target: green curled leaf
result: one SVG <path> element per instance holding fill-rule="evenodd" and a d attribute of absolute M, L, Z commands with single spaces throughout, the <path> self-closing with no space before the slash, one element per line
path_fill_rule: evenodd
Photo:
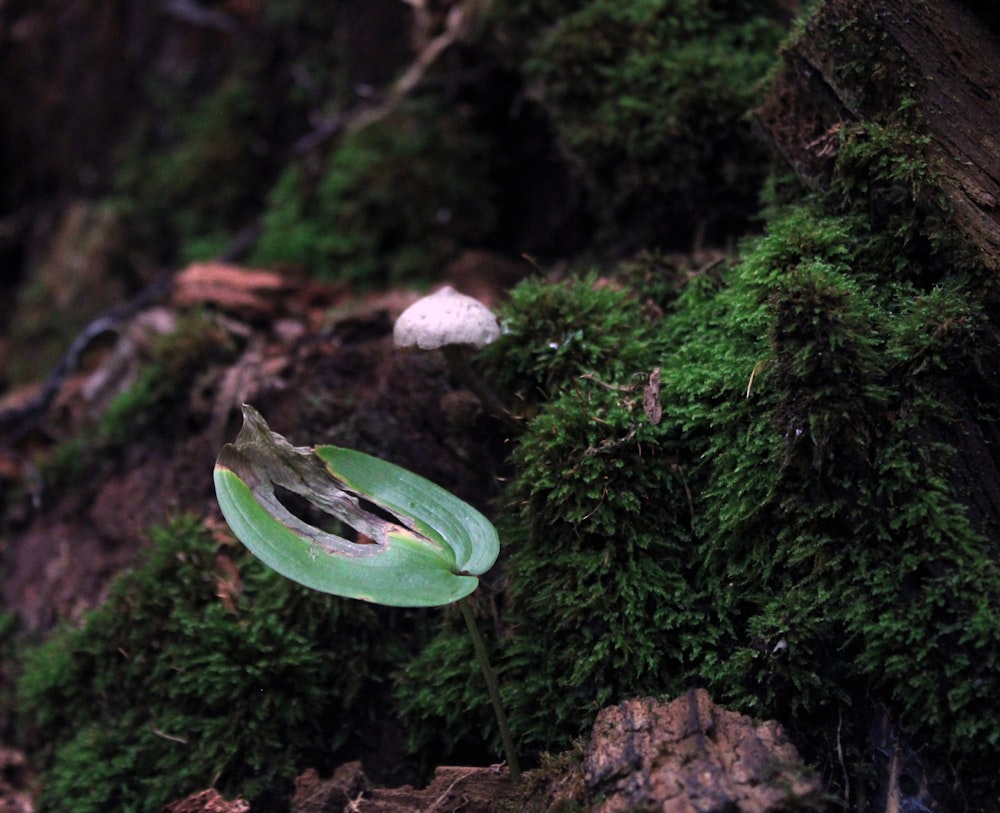
<path fill-rule="evenodd" d="M 217 460 L 214 475 L 217 498 L 228 524 L 239 539 L 268 566 L 296 582 L 324 592 L 394 606 L 435 606 L 453 602 L 475 591 L 478 575 L 486 572 L 497 559 L 500 544 L 494 527 L 481 513 L 439 486 L 402 468 L 363 453 L 333 446 L 294 447 L 282 436 L 270 430 L 260 413 L 244 404 L 244 425 L 235 443 L 224 446 Z M 320 530 L 291 513 L 277 497 L 275 486 L 292 491 L 357 531 L 365 541 L 354 541 Z M 366 508 L 363 500 L 391 516 L 395 522 Z"/>

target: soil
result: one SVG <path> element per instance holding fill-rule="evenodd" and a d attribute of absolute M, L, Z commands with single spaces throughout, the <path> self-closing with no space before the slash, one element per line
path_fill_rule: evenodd
<path fill-rule="evenodd" d="M 118 455 L 58 487 L 23 490 L 11 499 L 9 545 L 3 577 L 4 602 L 30 632 L 42 633 L 60 621 L 72 621 L 101 601 L 111 578 L 129 565 L 146 540 L 146 528 L 180 511 L 196 514 L 212 529 L 225 527 L 214 496 L 212 469 L 217 452 L 238 430 L 240 403 L 251 402 L 267 415 L 274 428 L 300 445 L 333 440 L 377 454 L 423 474 L 487 511 L 503 466 L 505 424 L 484 412 L 474 395 L 455 386 L 439 353 L 406 353 L 391 345 L 392 321 L 416 295 L 396 293 L 358 300 L 349 298 L 340 289 L 213 265 L 188 268 L 161 301 L 146 305 L 116 327 L 116 340 L 103 343 L 85 369 L 68 370 L 55 385 L 50 403 L 37 414 L 6 404 L 11 443 L 5 460 L 8 484 L 27 481 L 29 461 L 50 454 L 60 439 L 86 433 L 100 401 L 132 384 L 122 357 L 142 358 L 158 328 L 177 328 L 191 309 L 208 309 L 219 340 L 237 349 L 197 368 L 196 383 L 143 441 L 128 443 Z M 631 772 L 648 776 L 689 771 L 691 743 L 711 743 L 698 764 L 713 777 L 713 805 L 676 810 L 720 810 L 743 792 L 726 790 L 735 765 L 758 796 L 776 804 L 785 798 L 780 788 L 792 788 L 802 797 L 812 790 L 807 779 L 797 785 L 773 766 L 793 763 L 795 778 L 804 771 L 793 748 L 772 731 L 763 741 L 749 720 L 716 708 L 705 693 L 695 695 L 701 727 L 690 727 L 691 705 L 683 696 L 668 707 L 644 700 L 642 716 L 616 706 L 598 721 L 585 763 L 578 758 L 528 773 L 522 785 L 515 788 L 505 767 L 439 767 L 426 787 L 376 788 L 358 763 L 348 763 L 327 779 L 308 771 L 299 778 L 292 809 L 298 813 L 418 811 L 490 813 L 505 809 L 547 810 L 557 803 L 583 804 L 589 795 L 617 798 L 605 781 L 628 785 Z M 0 748 L 0 798 L 6 811 L 31 811 L 30 769 L 22 753 Z M 167 807 L 173 813 L 245 813 L 247 804 L 206 790 Z M 489 274 L 471 275 L 467 260 L 462 272 L 480 294 L 500 296 Z M 678 786 L 668 775 L 644 802 Z M 603 765 L 584 781 L 584 765 Z M 649 750 L 648 764 L 633 757 Z M 605 801 L 606 810 L 627 809 Z M 746 736 L 756 744 L 747 752 Z M 381 768 L 368 764 L 372 776 Z"/>
<path fill-rule="evenodd" d="M 220 264 L 191 266 L 177 276 L 171 288 L 118 321 L 69 364 L 61 364 L 43 388 L 51 394 L 40 400 L 38 386 L 14 392 L 0 403 L 0 461 L 7 506 L 2 593 L 5 606 L 29 635 L 40 635 L 62 622 L 72 622 L 101 602 L 112 578 L 130 565 L 148 540 L 147 529 L 180 512 L 195 514 L 211 529 L 225 528 L 214 494 L 212 470 L 218 451 L 240 428 L 240 404 L 250 401 L 267 416 L 273 428 L 301 446 L 330 441 L 378 455 L 432 479 L 482 510 L 489 510 L 503 459 L 503 426 L 484 412 L 473 394 L 455 387 L 438 352 L 412 353 L 394 348 L 390 334 L 396 317 L 418 294 L 400 291 L 371 297 L 349 297 L 344 289 Z M 167 410 L 136 439 L 97 455 L 84 470 L 51 482 L 38 472 L 67 439 L 92 436 L 107 405 L 135 384 L 135 374 L 160 336 L 175 330 L 193 313 L 208 317 L 216 342 L 229 350 L 207 355 Z M 2 749 L 1 810 L 30 811 L 30 770 L 22 752 Z M 501 294 L 490 272 L 479 273 L 466 257 L 461 268 L 464 283 L 488 300 Z M 236 810 L 208 797 L 178 810 Z M 0 689 L 12 685 L 13 677 L 0 668 Z"/>
<path fill-rule="evenodd" d="M 2 586 L 5 605 L 32 631 L 44 631 L 60 620 L 72 620 L 101 601 L 109 580 L 133 559 L 147 528 L 179 512 L 191 512 L 214 524 L 222 523 L 212 484 L 212 470 L 217 451 L 239 431 L 239 405 L 248 401 L 266 415 L 273 428 L 301 446 L 330 441 L 376 454 L 428 477 L 476 506 L 487 509 L 502 459 L 503 427 L 482 411 L 473 394 L 454 388 L 439 353 L 412 353 L 394 348 L 390 334 L 395 318 L 417 294 L 393 293 L 361 300 L 349 298 L 340 288 L 247 273 L 225 266 L 196 266 L 182 273 L 165 299 L 140 311 L 117 329 L 117 339 L 101 348 L 86 370 L 73 370 L 63 375 L 47 408 L 24 419 L 9 431 L 17 438 L 4 452 L 9 485 L 14 486 L 62 440 L 90 432 L 107 402 L 128 389 L 134 379 L 120 358 L 126 354 L 137 364 L 157 334 L 135 330 L 137 324 L 154 322 L 169 328 L 196 309 L 207 307 L 220 343 L 237 349 L 198 368 L 192 390 L 174 401 L 163 422 L 115 453 L 114 459 L 58 489 L 21 490 L 9 512 L 14 529 L 5 558 Z M 17 401 L 18 393 L 6 401 L 9 415 Z"/>

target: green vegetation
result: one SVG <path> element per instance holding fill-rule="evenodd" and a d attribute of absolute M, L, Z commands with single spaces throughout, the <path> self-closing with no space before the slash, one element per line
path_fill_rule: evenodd
<path fill-rule="evenodd" d="M 678 693 L 691 684 L 706 685 L 719 702 L 784 722 L 809 758 L 826 767 L 836 785 L 844 777 L 836 748 L 846 749 L 850 782 L 856 787 L 869 774 L 871 710 L 880 703 L 930 762 L 953 765 L 970 795 L 982 789 L 979 764 L 1000 768 L 1000 718 L 982 704 L 998 690 L 1000 578 L 991 528 L 978 507 L 994 484 L 976 483 L 960 454 L 995 431 L 996 414 L 976 397 L 992 351 L 982 289 L 945 255 L 927 254 L 928 234 L 895 246 L 909 262 L 895 263 L 864 218 L 829 213 L 815 200 L 773 214 L 766 236 L 747 245 L 743 258 L 716 272 L 696 275 L 678 295 L 671 279 L 656 285 L 665 319 L 646 318 L 640 297 L 591 278 L 554 285 L 528 282 L 513 292 L 501 340 L 482 354 L 507 392 L 534 401 L 515 450 L 504 534 L 511 544 L 503 624 L 496 643 L 515 735 L 529 752 L 566 749 L 589 725 L 600 705 L 637 693 Z M 453 720 L 473 702 L 458 664 L 456 631 L 445 629 L 409 671 L 398 693 L 423 742 L 439 742 L 439 719 Z M 663 419 L 655 424 L 644 408 L 645 385 L 653 368 L 661 367 Z M 444 665 L 446 707 L 412 685 Z M 951 274 L 933 281 L 926 272 L 948 267 Z"/>
<path fill-rule="evenodd" d="M 293 446 L 270 429 L 260 414 L 249 405 L 243 405 L 244 425 L 235 443 L 225 445 L 217 458 L 214 475 L 217 499 L 231 530 L 260 560 L 285 577 L 322 592 L 389 606 L 428 607 L 459 603 L 492 701 L 512 781 L 520 781 L 520 770 L 486 648 L 466 598 L 479 586 L 479 576 L 492 568 L 499 554 L 499 540 L 494 526 L 473 507 L 433 483 L 401 467 L 357 451 L 326 445 L 305 449 Z M 275 497 L 275 487 L 285 488 L 374 542 L 366 547 L 303 522 Z M 389 516 L 391 520 L 366 509 L 367 504 Z"/>
<path fill-rule="evenodd" d="M 265 147 L 267 132 L 275 126 L 251 76 L 234 76 L 192 103 L 175 89 L 163 88 L 152 94 L 157 98 L 156 111 L 136 123 L 128 143 L 123 147 L 116 182 L 116 205 L 128 221 L 132 239 L 146 243 L 144 252 L 157 258 L 157 250 L 169 256 L 180 245 L 183 260 L 204 259 L 218 255 L 239 229 L 244 227 L 260 206 L 267 186 L 261 186 L 270 173 L 269 156 Z M 164 133 L 163 118 L 169 119 L 171 127 Z"/>
<path fill-rule="evenodd" d="M 520 748 L 534 756 L 571 749 L 601 706 L 637 694 L 672 694 L 703 684 L 718 703 L 782 722 L 837 796 L 872 783 L 872 716 L 884 710 L 897 732 L 975 808 L 994 809 L 1000 752 L 1000 606 L 996 511 L 996 286 L 956 231 L 929 143 L 907 93 L 871 84 L 866 106 L 892 99 L 890 114 L 828 133 L 835 158 L 812 192 L 773 179 L 765 232 L 710 268 L 680 268 L 653 252 L 557 283 L 531 280 L 517 287 L 501 311 L 506 331 L 477 359 L 519 422 L 498 522 L 506 544 L 500 572 L 487 575 L 475 601 Z M 398 634 L 378 637 L 381 610 L 308 594 L 267 573 L 241 551 L 222 551 L 243 579 L 230 604 L 219 595 L 218 547 L 188 521 L 157 531 L 157 549 L 80 629 L 64 631 L 32 657 L 19 691 L 41 742 L 51 743 L 44 796 L 54 806 L 81 773 L 97 782 L 76 810 L 140 809 L 219 775 L 218 787 L 264 799 L 303 764 L 335 759 L 335 748 L 389 707 L 389 688 L 375 677 L 394 671 L 394 702 L 409 721 L 414 748 L 431 754 L 499 736 L 485 704 L 470 640 L 454 612 L 414 657 Z M 752 145 L 743 116 L 773 61 L 781 31 L 766 2 L 518 0 L 493 11 L 496 37 L 512 43 L 508 57 L 552 122 L 561 151 L 585 185 L 606 247 L 686 246 L 700 226 L 719 242 L 741 232 L 755 215 L 768 160 Z M 489 182 L 490 149 L 465 115 L 422 100 L 332 146 L 328 155 L 287 167 L 270 192 L 255 261 L 293 264 L 358 285 L 429 280 L 456 248 L 486 240 L 499 215 Z M 196 330 L 182 345 L 164 344 L 164 355 L 110 411 L 98 435 L 110 444 L 164 409 L 214 343 Z M 172 227 L 194 239 L 206 222 L 229 228 L 232 197 L 204 197 L 203 222 Z M 214 100 L 239 121 L 241 93 L 232 88 Z M 845 65 L 845 79 L 862 74 L 867 51 Z M 191 138 L 216 133 L 192 123 Z M 72 445 L 63 462 L 79 463 Z"/>
<path fill-rule="evenodd" d="M 983 313 L 960 276 L 924 292 L 885 273 L 892 265 L 875 263 L 859 223 L 825 215 L 805 204 L 772 224 L 770 232 L 732 273 L 725 288 L 707 299 L 694 289 L 683 297 L 670 327 L 681 347 L 670 369 L 678 369 L 676 411 L 689 437 L 703 438 L 690 452 L 702 460 L 695 517 L 706 563 L 702 578 L 727 624 L 728 644 L 714 680 L 717 696 L 760 714 L 782 718 L 814 757 L 831 761 L 835 727 L 844 722 L 844 741 L 864 750 L 870 697 L 887 703 L 907 733 L 933 745 L 955 762 L 973 757 L 996 763 L 1000 719 L 973 711 L 975 695 L 996 685 L 986 666 L 1000 653 L 1000 628 L 991 625 L 986 609 L 1000 599 L 1000 584 L 986 527 L 975 527 L 970 502 L 976 498 L 962 486 L 955 451 L 966 444 L 961 434 L 948 429 L 952 421 L 967 420 L 968 376 L 976 377 Z M 705 341 L 726 347 L 706 364 Z M 788 644 L 787 656 L 771 657 L 780 640 Z"/>
<path fill-rule="evenodd" d="M 442 266 L 463 247 L 478 244 L 490 231 L 496 218 L 489 181 L 490 161 L 487 144 L 459 114 L 435 104 L 413 104 L 392 113 L 387 118 L 347 136 L 333 149 L 315 180 L 298 164 L 287 169 L 272 191 L 252 260 L 264 264 L 294 264 L 324 278 L 346 280 L 357 286 L 397 284 L 439 277 Z"/>
<path fill-rule="evenodd" d="M 351 52 L 352 26 L 359 25 L 340 6 L 292 1 L 267 5 L 239 36 L 219 35 L 219 53 L 210 48 L 212 57 L 166 65 L 155 59 L 137 79 L 141 104 L 128 122 L 127 137 L 117 146 L 112 194 L 116 206 L 127 218 L 130 241 L 138 254 L 155 265 L 213 258 L 256 221 L 275 182 L 292 155 L 291 144 L 311 131 L 317 119 L 357 102 L 352 86 L 368 55 Z M 405 48 L 405 34 L 401 31 L 396 41 L 386 41 L 379 60 L 394 71 Z M 363 81 L 386 80 L 391 77 L 366 75 Z"/>
<path fill-rule="evenodd" d="M 295 2 L 266 10 L 252 55 L 239 50 L 229 71 L 212 78 L 212 66 L 167 80 L 146 81 L 146 103 L 120 153 L 114 196 L 145 256 L 173 262 L 216 256 L 254 222 L 263 228 L 252 249 L 253 262 L 295 265 L 321 276 L 369 286 L 428 280 L 462 247 L 495 244 L 503 228 L 507 181 L 496 170 L 510 115 L 497 113 L 517 106 L 525 88 L 552 124 L 564 162 L 588 190 L 588 207 L 601 224 L 601 239 L 626 248 L 649 244 L 686 248 L 702 236 L 719 243 L 740 233 L 755 214 L 758 194 L 769 164 L 768 155 L 751 136 L 747 115 L 775 58 L 785 25 L 769 1 L 648 0 L 623 5 L 609 0 L 497 3 L 483 27 L 483 46 L 509 69 L 460 105 L 442 91 L 436 68 L 422 90 L 385 120 L 351 133 L 342 133 L 302 155 L 295 145 L 322 121 L 347 116 L 359 103 L 352 86 L 361 55 L 351 53 L 351 19 L 341 11 Z M 399 43 L 386 44 L 398 60 Z M 381 83 L 393 77 L 371 75 Z"/>
<path fill-rule="evenodd" d="M 642 404 L 647 382 L 662 353 L 657 325 L 643 313 L 642 303 L 625 291 L 591 277 L 554 286 L 532 281 L 518 286 L 504 315 L 505 334 L 482 354 L 505 389 L 539 401 L 514 454 L 516 477 L 507 495 L 512 511 L 500 527 L 511 551 L 507 559 L 508 584 L 498 657 L 512 728 L 526 751 L 563 750 L 588 727 L 600 706 L 619 697 L 683 686 L 696 653 L 709 649 L 712 641 L 704 595 L 695 587 L 690 504 L 680 442 L 651 421 Z M 466 646 L 453 625 L 425 650 L 399 687 L 402 709 L 415 719 L 415 740 L 448 748 L 455 746 L 451 720 L 474 709 L 459 651 Z M 420 686 L 434 675 L 436 698 Z M 512 371 L 519 371 L 523 387 L 515 386 Z"/>
<path fill-rule="evenodd" d="M 577 385 L 580 376 L 597 371 L 611 382 L 641 371 L 651 355 L 656 332 L 633 294 L 617 280 L 600 280 L 594 273 L 553 286 L 539 279 L 528 279 L 511 291 L 510 303 L 501 312 L 505 335 L 481 351 L 482 362 L 489 368 L 491 378 L 508 399 L 528 406 L 546 401 Z"/>
<path fill-rule="evenodd" d="M 41 780 L 41 808 L 68 812 L 157 810 L 162 804 L 211 785 L 228 795 L 238 794 L 270 810 L 283 803 L 295 774 L 308 766 L 330 769 L 342 747 L 351 742 L 370 719 L 385 712 L 386 674 L 402 663 L 407 615 L 320 594 L 297 586 L 261 565 L 241 547 L 221 546 L 194 520 L 184 517 L 152 532 L 153 546 L 136 569 L 117 578 L 106 601 L 77 628 L 62 630 L 29 656 L 18 694 L 34 736 L 48 754 Z M 390 622 L 401 634 L 383 634 Z"/>
<path fill-rule="evenodd" d="M 205 312 L 191 311 L 181 316 L 172 331 L 154 338 L 148 349 L 148 355 L 134 383 L 114 398 L 100 419 L 95 438 L 99 445 L 119 445 L 133 440 L 146 428 L 156 425 L 162 437 L 182 436 L 190 429 L 171 416 L 184 416 L 185 412 L 176 408 L 179 399 L 187 397 L 197 378 L 210 362 L 220 362 L 232 357 L 234 349 L 229 335 Z"/>
<path fill-rule="evenodd" d="M 775 64 L 777 48 L 785 33 L 771 2 L 745 1 L 644 0 L 622 4 L 613 0 L 525 0 L 502 4 L 494 13 L 505 44 L 516 42 L 515 57 L 529 87 L 553 123 L 561 149 L 590 191 L 590 204 L 605 229 L 607 238 L 633 246 L 654 244 L 690 248 L 699 230 L 717 243 L 742 232 L 757 210 L 759 189 L 768 170 L 768 156 L 751 135 L 747 115 L 759 95 L 764 77 Z"/>

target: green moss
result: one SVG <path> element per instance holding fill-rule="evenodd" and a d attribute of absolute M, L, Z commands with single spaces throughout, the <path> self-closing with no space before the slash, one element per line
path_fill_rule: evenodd
<path fill-rule="evenodd" d="M 460 752 L 463 761 L 492 760 L 502 749 L 499 732 L 490 704 L 486 684 L 476 658 L 468 628 L 457 611 L 445 607 L 438 626 L 438 633 L 405 669 L 395 675 L 394 697 L 407 726 L 409 751 L 421 755 L 425 771 Z M 496 616 L 484 602 L 484 589 L 473 596 L 473 609 L 487 648 L 488 656 L 495 669 L 501 656 L 497 643 Z"/>
<path fill-rule="evenodd" d="M 996 300 L 998 295 L 993 275 L 982 273 L 976 248 L 969 244 L 955 221 L 945 190 L 948 186 L 919 118 L 905 111 L 886 124 L 867 122 L 843 131 L 827 203 L 833 209 L 856 219 L 855 239 L 866 239 L 869 256 L 895 278 L 905 278 L 926 289 L 956 275 L 975 275 L 983 289 L 984 300 Z"/>
<path fill-rule="evenodd" d="M 689 558 L 692 542 L 688 497 L 683 466 L 678 464 L 678 448 L 634 406 L 623 405 L 621 395 L 591 384 L 554 400 L 533 422 L 518 448 L 519 473 L 516 492 L 528 533 L 521 537 L 510 535 L 511 621 L 517 633 L 505 647 L 504 674 L 512 726 L 529 748 L 552 750 L 585 732 L 599 708 L 624 697 L 679 689 L 688 677 L 691 654 L 712 644 L 703 596 L 693 585 Z"/>
<path fill-rule="evenodd" d="M 113 195 L 116 206 L 126 215 L 136 253 L 156 265 L 217 257 L 257 222 L 270 189 L 295 150 L 295 142 L 315 130 L 316 122 L 357 103 L 357 84 L 378 85 L 389 80 L 407 55 L 409 45 L 405 31 L 392 25 L 405 19 L 405 9 L 395 19 L 387 9 L 380 9 L 378 20 L 389 28 L 380 39 L 379 59 L 373 60 L 367 48 L 357 53 L 355 43 L 366 35 L 367 18 L 339 5 L 291 1 L 267 5 L 237 24 L 240 32 L 220 33 L 216 49 L 207 48 L 199 60 L 157 60 L 136 78 L 138 109 L 129 112 L 127 136 L 116 147 Z"/>
<path fill-rule="evenodd" d="M 995 529 L 974 522 L 976 494 L 968 490 L 956 450 L 964 446 L 964 433 L 951 430 L 952 421 L 969 421 L 968 388 L 984 361 L 979 337 L 986 324 L 975 290 L 960 275 L 926 292 L 873 266 L 867 232 L 850 218 L 830 217 L 805 205 L 776 223 L 730 276 L 726 287 L 707 298 L 696 288 L 685 294 L 670 325 L 680 352 L 665 368 L 681 371 L 675 405 L 704 464 L 698 472 L 696 526 L 706 566 L 701 575 L 729 629 L 727 644 L 710 674 L 716 695 L 757 715 L 781 718 L 811 757 L 835 766 L 834 743 L 852 751 L 852 769 L 864 779 L 870 704 L 884 702 L 905 731 L 952 764 L 999 763 L 1000 717 L 974 711 L 974 698 L 995 691 L 996 675 L 988 673 L 1000 650 L 1000 628 L 992 626 L 990 607 L 1000 599 L 1000 577 L 993 556 Z M 710 339 L 723 362 L 699 363 Z M 979 777 L 962 768 L 970 790 Z M 984 433 L 993 420 L 984 414 Z"/>
<path fill-rule="evenodd" d="M 230 338 L 208 315 L 196 310 L 180 317 L 174 330 L 158 337 L 151 343 L 135 382 L 116 396 L 99 419 L 94 439 L 97 446 L 116 446 L 136 439 L 155 425 L 161 436 L 180 436 L 189 431 L 186 409 L 178 409 L 177 405 L 188 398 L 196 378 L 211 361 L 222 362 L 232 355 L 233 349 Z"/>
<path fill-rule="evenodd" d="M 591 273 L 555 286 L 537 278 L 527 280 L 510 291 L 510 301 L 500 307 L 499 313 L 503 328 L 501 338 L 481 351 L 480 357 L 491 379 L 509 399 L 527 407 L 545 401 L 575 384 L 582 375 L 597 374 L 612 382 L 635 373 L 649 372 L 643 368 L 655 354 L 651 354 L 653 327 L 641 301 L 618 281 Z"/>
<path fill-rule="evenodd" d="M 29 656 L 18 692 L 28 725 L 43 761 L 40 808 L 59 811 L 156 810 L 166 802 L 211 785 L 227 795 L 240 795 L 267 809 L 280 809 L 296 773 L 308 766 L 330 770 L 340 747 L 358 737 L 370 720 L 384 713 L 385 674 L 400 662 L 402 636 L 384 636 L 385 613 L 371 606 L 307 591 L 275 575 L 239 548 L 220 547 L 195 520 L 179 519 L 152 532 L 153 545 L 137 569 L 116 579 L 106 602 L 78 627 L 61 631 Z"/>
<path fill-rule="evenodd" d="M 461 117 L 436 105 L 411 105 L 360 131 L 346 136 L 330 155 L 318 178 L 310 178 L 299 165 L 288 169 L 272 190 L 261 236 L 254 251 L 254 262 L 299 265 L 318 275 L 368 286 L 430 279 L 440 275 L 441 266 L 464 246 L 474 245 L 489 232 L 495 217 L 489 182 L 490 161 L 486 144 Z"/>
<path fill-rule="evenodd" d="M 542 401 L 513 453 L 517 478 L 507 495 L 514 514 L 501 524 L 509 582 L 498 661 L 504 697 L 516 738 L 529 753 L 568 747 L 569 740 L 585 731 L 599 707 L 617 698 L 683 686 L 690 654 L 707 646 L 704 597 L 692 584 L 690 502 L 677 444 L 643 410 L 644 387 L 662 349 L 653 341 L 654 325 L 643 313 L 641 303 L 624 291 L 591 278 L 554 286 L 530 281 L 515 290 L 505 318 L 506 332 L 486 357 L 508 376 L 518 371 L 526 394 Z M 434 720 L 454 722 L 480 705 L 462 672 L 440 674 L 440 663 L 462 664 L 460 630 L 450 626 L 409 671 L 401 689 L 404 710 L 423 719 L 425 736 L 432 740 L 449 727 Z M 414 693 L 408 684 L 434 680 L 438 697 Z"/>
<path fill-rule="evenodd" d="M 180 245 L 183 260 L 204 259 L 203 251 L 213 252 L 248 222 L 262 201 L 269 169 L 265 138 L 273 124 L 251 76 L 234 75 L 191 104 L 190 96 L 168 87 L 150 95 L 158 98 L 157 111 L 138 121 L 127 144 L 123 147 L 115 182 L 116 204 L 128 222 L 133 239 L 145 241 L 144 251 L 171 253 Z"/>
<path fill-rule="evenodd" d="M 709 227 L 708 236 L 718 242 L 743 228 L 756 209 L 759 191 L 769 160 L 751 136 L 745 115 L 753 105 L 760 82 L 774 64 L 784 29 L 775 19 L 773 4 L 758 2 L 687 2 L 683 0 L 646 0 L 622 4 L 611 0 L 506 3 L 497 13 L 505 44 L 517 38 L 524 43 L 517 49 L 527 81 L 554 125 L 562 149 L 590 190 L 591 204 L 612 239 L 641 244 L 657 243 L 690 248 L 696 230 Z"/>
<path fill-rule="evenodd" d="M 970 795 L 990 792 L 975 764 L 1000 767 L 1000 718 L 983 704 L 998 686 L 1000 575 L 995 560 L 997 528 L 985 506 L 994 485 L 967 469 L 996 433 L 996 411 L 988 398 L 992 327 L 975 278 L 941 255 L 912 253 L 901 267 L 885 261 L 866 218 L 806 201 L 775 216 L 765 237 L 747 244 L 741 261 L 694 276 L 678 296 L 654 281 L 651 286 L 667 313 L 659 322 L 644 318 L 642 294 L 587 280 L 553 285 L 530 281 L 514 291 L 505 320 L 509 332 L 483 358 L 508 394 L 532 398 L 523 434 L 515 442 L 503 534 L 507 586 L 503 618 L 494 640 L 512 725 L 527 755 L 563 749 L 588 728 L 599 706 L 636 694 L 674 694 L 693 684 L 707 685 L 717 701 L 784 723 L 809 759 L 856 787 L 871 780 L 870 719 L 882 707 L 931 765 L 949 765 Z M 419 705 L 425 723 L 475 708 L 465 675 L 456 669 L 440 687 L 448 707 L 425 695 Z M 458 657 L 457 630 L 446 631 L 414 672 L 427 680 L 434 664 Z M 654 424 L 643 404 L 648 373 L 660 366 L 663 419 Z"/>

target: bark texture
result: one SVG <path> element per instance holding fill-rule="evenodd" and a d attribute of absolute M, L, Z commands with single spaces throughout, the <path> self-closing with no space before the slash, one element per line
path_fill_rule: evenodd
<path fill-rule="evenodd" d="M 981 254 L 983 263 L 992 271 L 1000 268 L 1000 49 L 997 39 L 967 10 L 946 0 L 915 3 L 908 0 L 833 0 L 824 4 L 784 55 L 784 68 L 758 112 L 758 121 L 778 151 L 807 185 L 822 189 L 829 185 L 837 157 L 840 133 L 848 126 L 870 122 L 887 123 L 902 107 L 916 107 L 926 129 L 928 158 L 943 180 L 941 189 L 955 225 Z"/>
<path fill-rule="evenodd" d="M 809 773 L 779 724 L 772 721 L 757 724 L 748 717 L 717 707 L 704 690 L 693 690 L 667 704 L 648 698 L 629 700 L 599 712 L 585 757 L 584 776 L 594 813 L 624 813 L 637 810 L 658 810 L 667 813 L 723 813 L 727 811 L 759 813 L 809 806 L 820 798 L 820 783 Z"/>

